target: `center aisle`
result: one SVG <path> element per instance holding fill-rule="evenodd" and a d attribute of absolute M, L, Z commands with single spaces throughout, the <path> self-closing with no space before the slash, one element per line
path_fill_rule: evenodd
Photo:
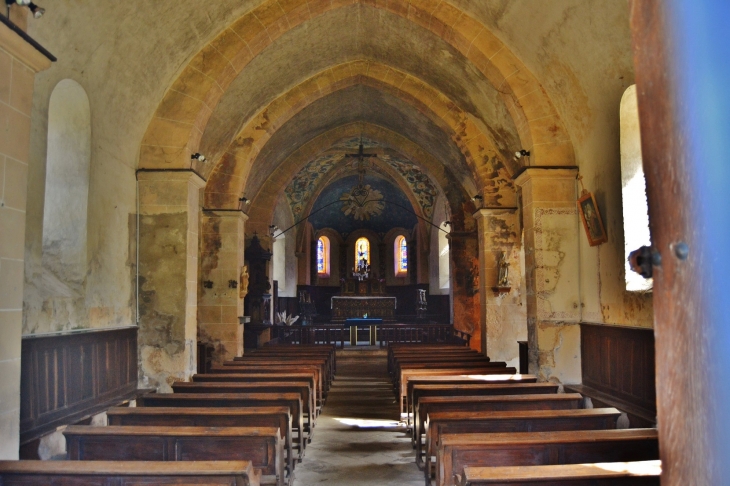
<path fill-rule="evenodd" d="M 295 468 L 295 486 L 309 486 L 317 484 L 343 485 L 420 486 L 424 485 L 424 475 L 416 466 L 410 440 L 405 427 L 398 423 L 399 413 L 387 372 L 387 351 L 356 348 L 337 351 L 337 373 L 321 415 L 318 419 L 312 443 L 308 445 L 304 461 Z"/>

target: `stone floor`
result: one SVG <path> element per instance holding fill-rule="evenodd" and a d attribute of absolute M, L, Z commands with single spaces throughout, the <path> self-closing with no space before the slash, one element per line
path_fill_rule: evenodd
<path fill-rule="evenodd" d="M 337 373 L 326 404 L 316 426 L 312 443 L 308 445 L 303 462 L 296 467 L 294 486 L 307 486 L 319 484 L 339 485 L 420 486 L 424 485 L 424 476 L 415 464 L 415 455 L 405 428 L 399 421 L 399 412 L 387 373 L 386 351 L 362 347 L 339 350 L 337 356 Z"/>

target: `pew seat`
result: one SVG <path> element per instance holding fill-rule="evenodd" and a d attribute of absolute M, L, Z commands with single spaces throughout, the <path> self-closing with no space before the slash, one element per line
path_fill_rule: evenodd
<path fill-rule="evenodd" d="M 304 428 L 310 442 L 315 423 L 316 409 L 316 403 L 313 391 L 308 382 L 302 381 L 272 382 L 237 382 L 173 382 L 172 388 L 175 394 L 247 393 L 295 393 L 300 395 L 302 403 L 302 413 L 306 420 Z"/>
<path fill-rule="evenodd" d="M 264 427 L 186 427 L 164 426 L 69 426 L 63 432 L 67 442 L 68 459 L 74 461 L 91 461 L 95 460 L 110 461 L 186 461 L 250 460 L 254 467 L 261 470 L 261 483 L 285 486 L 287 479 L 285 473 L 284 444 L 278 428 Z"/>
<path fill-rule="evenodd" d="M 561 486 L 656 486 L 660 485 L 661 465 L 659 460 L 646 461 L 580 464 L 535 466 L 523 467 L 465 467 L 459 486 Z"/>
<path fill-rule="evenodd" d="M 423 435 L 425 418 L 429 412 L 470 411 L 506 411 L 529 410 L 561 410 L 581 408 L 582 398 L 580 394 L 556 394 L 507 395 L 485 396 L 423 396 L 419 398 L 418 405 L 414 411 L 414 421 L 412 437 L 412 443 L 414 447 L 418 438 Z"/>
<path fill-rule="evenodd" d="M 154 485 L 256 486 L 260 485 L 260 472 L 255 469 L 250 461 L 204 461 L 175 463 L 154 461 L 47 461 L 24 460 L 22 461 L 0 461 L 0 484 L 7 486 L 49 485 L 58 486 L 127 486 Z"/>
<path fill-rule="evenodd" d="M 614 429 L 621 412 L 614 408 L 598 409 L 550 410 L 506 411 L 497 412 L 489 411 L 481 411 L 433 412 L 428 414 L 425 425 L 425 457 L 426 472 L 430 477 L 432 459 L 435 453 L 436 445 L 442 435 L 521 432 L 567 431 L 582 430 L 599 430 Z M 421 451 L 419 441 L 417 452 Z"/>
<path fill-rule="evenodd" d="M 283 406 L 289 408 L 292 418 L 292 427 L 297 433 L 293 439 L 297 446 L 299 462 L 303 458 L 306 442 L 304 430 L 303 411 L 301 396 L 295 393 L 254 393 L 240 394 L 232 393 L 202 394 L 192 393 L 188 394 L 178 393 L 171 394 L 152 394 L 142 397 L 137 403 L 138 407 L 195 407 L 199 408 L 232 407 L 236 408 L 245 407 L 276 406 Z"/>
<path fill-rule="evenodd" d="M 270 427 L 279 428 L 286 451 L 287 470 L 290 475 L 298 458 L 293 453 L 292 432 L 292 419 L 289 407 L 211 408 L 177 407 L 119 407 L 107 410 L 108 425 L 113 426 L 191 426 L 214 427 Z"/>
<path fill-rule="evenodd" d="M 436 486 L 456 486 L 456 475 L 462 476 L 465 466 L 529 466 L 559 464 L 574 464 L 600 462 L 620 462 L 654 460 L 659 459 L 658 434 L 656 429 L 631 429 L 619 430 L 606 430 L 534 432 L 471 434 L 445 434 L 441 436 L 437 447 L 436 470 Z"/>
<path fill-rule="evenodd" d="M 558 385 L 551 383 L 536 383 L 530 382 L 524 383 L 518 380 L 505 380 L 500 382 L 487 382 L 460 384 L 419 384 L 413 386 L 408 399 L 408 402 L 411 409 L 416 409 L 421 398 L 427 396 L 485 396 L 494 395 L 556 394 L 558 389 Z M 408 423 L 410 426 L 410 413 L 408 416 Z"/>

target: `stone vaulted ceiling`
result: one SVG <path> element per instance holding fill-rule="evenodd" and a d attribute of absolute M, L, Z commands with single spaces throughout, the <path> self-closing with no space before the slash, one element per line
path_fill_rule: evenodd
<path fill-rule="evenodd" d="M 589 135 L 592 112 L 600 111 L 601 76 L 626 72 L 626 7 L 596 0 L 552 0 L 548 2 L 492 0 L 477 2 L 458 0 L 222 0 L 201 6 L 190 0 L 175 2 L 92 2 L 63 10 L 31 26 L 31 33 L 49 48 L 91 53 L 83 58 L 61 59 L 49 76 L 39 78 L 38 83 L 53 83 L 53 77 L 68 75 L 89 86 L 92 106 L 112 112 L 116 106 L 130 107 L 119 120 L 103 119 L 95 126 L 97 138 L 138 140 L 136 167 L 150 169 L 190 168 L 190 153 L 203 152 L 210 161 L 192 166 L 206 177 L 205 207 L 234 208 L 243 194 L 254 201 L 250 209 L 251 221 L 264 223 L 294 176 L 338 141 L 368 131 L 371 140 L 424 169 L 454 210 L 472 193 L 481 192 L 490 206 L 513 206 L 517 204 L 510 178 L 520 167 L 510 154 L 523 147 L 532 151 L 531 165 L 575 165 L 575 143 Z M 128 145 L 120 142 L 109 158 L 128 163 Z M 81 27 L 81 20 L 95 18 L 93 29 Z"/>

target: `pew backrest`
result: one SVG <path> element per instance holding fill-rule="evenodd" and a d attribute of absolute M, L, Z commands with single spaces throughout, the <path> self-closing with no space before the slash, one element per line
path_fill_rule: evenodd
<path fill-rule="evenodd" d="M 147 461 L 141 466 L 139 462 L 125 461 L 50 461 L 22 460 L 20 461 L 0 461 L 0 484 L 9 486 L 32 485 L 76 486 L 138 486 L 142 484 L 169 485 L 191 485 L 260 486 L 260 471 L 255 470 L 250 461 L 204 461 L 175 463 L 155 461 Z"/>

